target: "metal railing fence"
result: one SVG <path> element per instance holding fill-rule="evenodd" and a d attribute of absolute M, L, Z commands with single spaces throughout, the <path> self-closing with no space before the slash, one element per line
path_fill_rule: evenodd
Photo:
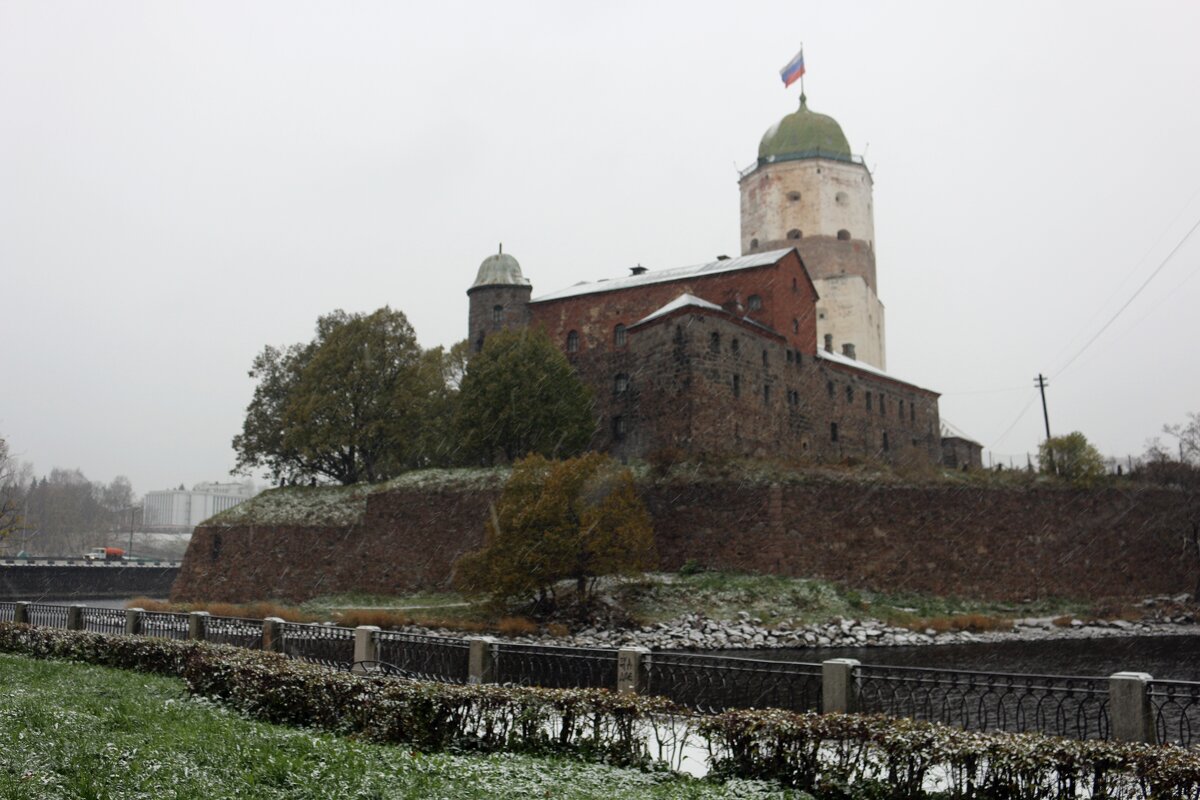
<path fill-rule="evenodd" d="M 1160 743 L 1172 743 L 1187 747 L 1200 741 L 1200 683 L 1192 682 L 1161 680 L 1152 680 L 1147 687 L 1156 733 L 1156 740 Z"/>
<path fill-rule="evenodd" d="M 410 678 L 451 683 L 488 682 L 559 688 L 616 688 L 663 696 L 694 712 L 711 713 L 734 708 L 779 708 L 796 711 L 819 711 L 829 699 L 826 689 L 838 696 L 829 707 L 912 718 L 973 730 L 1041 733 L 1083 739 L 1109 738 L 1117 727 L 1113 715 L 1126 727 L 1131 719 L 1142 720 L 1156 742 L 1200 746 L 1200 682 L 1160 680 L 1132 675 L 1148 713 L 1134 717 L 1109 702 L 1117 680 L 1129 682 L 1129 673 L 1106 677 L 1033 675 L 862 665 L 847 660 L 817 664 L 695 654 L 516 644 L 389 631 L 230 617 L 21 602 L 0 604 L 0 622 L 19 621 L 41 627 L 68 628 L 121 635 L 130 627 L 142 635 L 186 639 L 195 634 L 210 642 L 262 650 L 270 635 L 270 646 L 290 657 L 344 671 L 356 665 Z M 824 668 L 846 670 L 847 681 L 833 677 L 829 687 L 823 686 Z"/>
<path fill-rule="evenodd" d="M 379 631 L 376 635 L 378 659 L 403 675 L 419 679 L 459 684 L 468 683 L 468 656 L 470 647 L 467 640 L 390 631 Z"/>
<path fill-rule="evenodd" d="M 1110 727 L 1108 708 L 1108 678 L 989 673 L 903 667 L 859 666 L 858 671 L 858 711 L 930 721 L 970 730 L 1020 732 L 1031 731 L 1080 739 L 1108 738 Z"/>
<path fill-rule="evenodd" d="M 292 658 L 337 669 L 350 669 L 355 662 L 354 653 L 355 630 L 351 628 L 313 624 L 285 623 L 279 625 L 282 635 L 282 646 L 281 651 Z"/>
<path fill-rule="evenodd" d="M 734 657 L 652 652 L 642 659 L 646 693 L 664 696 L 695 711 L 713 713 L 733 708 L 756 708 L 773 707 L 796 711 L 820 711 L 822 673 L 820 664 L 746 659 Z"/>
<path fill-rule="evenodd" d="M 582 648 L 501 643 L 492 643 L 492 648 L 496 682 L 504 684 L 539 686 L 553 688 L 613 688 L 616 674 L 618 651 L 614 649 Z"/>

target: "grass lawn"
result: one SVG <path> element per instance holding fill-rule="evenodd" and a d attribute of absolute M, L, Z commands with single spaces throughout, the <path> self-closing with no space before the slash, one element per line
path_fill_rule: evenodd
<path fill-rule="evenodd" d="M 661 773 L 649 773 L 563 759 L 501 754 L 488 755 L 424 754 L 397 747 L 370 744 L 307 730 L 286 728 L 249 721 L 221 707 L 188 696 L 180 680 L 72 663 L 35 660 L 0 654 L 0 734 L 6 746 L 0 751 L 0 798 L 127 798 L 212 800 L 216 798 L 292 798 L 378 800 L 388 798 L 723 798 L 804 797 L 801 793 L 783 792 L 756 782 L 717 784 Z"/>

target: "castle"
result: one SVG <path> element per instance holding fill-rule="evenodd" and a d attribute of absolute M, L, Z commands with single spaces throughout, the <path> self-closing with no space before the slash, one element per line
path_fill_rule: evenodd
<path fill-rule="evenodd" d="M 489 333 L 528 326 L 543 327 L 593 389 L 601 423 L 594 446 L 618 457 L 644 457 L 658 451 L 839 461 L 845 458 L 870 458 L 895 463 L 939 463 L 943 457 L 937 393 L 887 375 L 883 306 L 877 296 L 871 174 L 833 118 L 810 111 L 802 94 L 799 109 L 772 126 L 761 140 L 757 162 L 740 174 L 742 256 L 689 267 L 653 271 L 637 266 L 626 276 L 577 285 L 536 298 L 516 259 L 502 251 L 483 260 L 469 294 L 469 338 L 477 352 Z"/>

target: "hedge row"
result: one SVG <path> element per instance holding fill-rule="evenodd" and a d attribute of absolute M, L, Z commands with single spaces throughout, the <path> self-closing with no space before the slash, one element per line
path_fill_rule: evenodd
<path fill-rule="evenodd" d="M 560 690 L 490 685 L 458 686 L 336 672 L 274 654 L 200 642 L 117 636 L 0 623 L 0 650 L 41 658 L 58 658 L 182 677 L 193 694 L 219 701 L 263 721 L 317 728 L 383 742 L 402 743 L 427 750 L 509 750 L 568 753 L 625 764 L 648 762 L 647 735 L 661 738 L 681 732 L 685 721 L 707 741 L 714 776 L 767 779 L 826 798 L 1059 798 L 1174 798 L 1200 800 L 1200 751 L 1138 744 L 1060 739 L 1041 735 L 967 732 L 934 724 L 879 716 L 797 713 L 774 710 L 741 710 L 695 719 L 663 698 L 615 694 L 604 690 Z"/>

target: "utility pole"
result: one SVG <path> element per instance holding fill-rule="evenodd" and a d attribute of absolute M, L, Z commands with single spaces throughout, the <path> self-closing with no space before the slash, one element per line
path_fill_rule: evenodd
<path fill-rule="evenodd" d="M 1042 403 L 1046 437 L 1048 443 L 1051 437 L 1045 393 L 1045 388 L 1048 382 L 1040 372 L 1035 381 L 1035 386 L 1039 387 Z M 1057 473 L 1054 463 L 1052 447 L 1047 443 L 1047 450 L 1050 462 L 1049 466 L 1052 473 Z"/>

